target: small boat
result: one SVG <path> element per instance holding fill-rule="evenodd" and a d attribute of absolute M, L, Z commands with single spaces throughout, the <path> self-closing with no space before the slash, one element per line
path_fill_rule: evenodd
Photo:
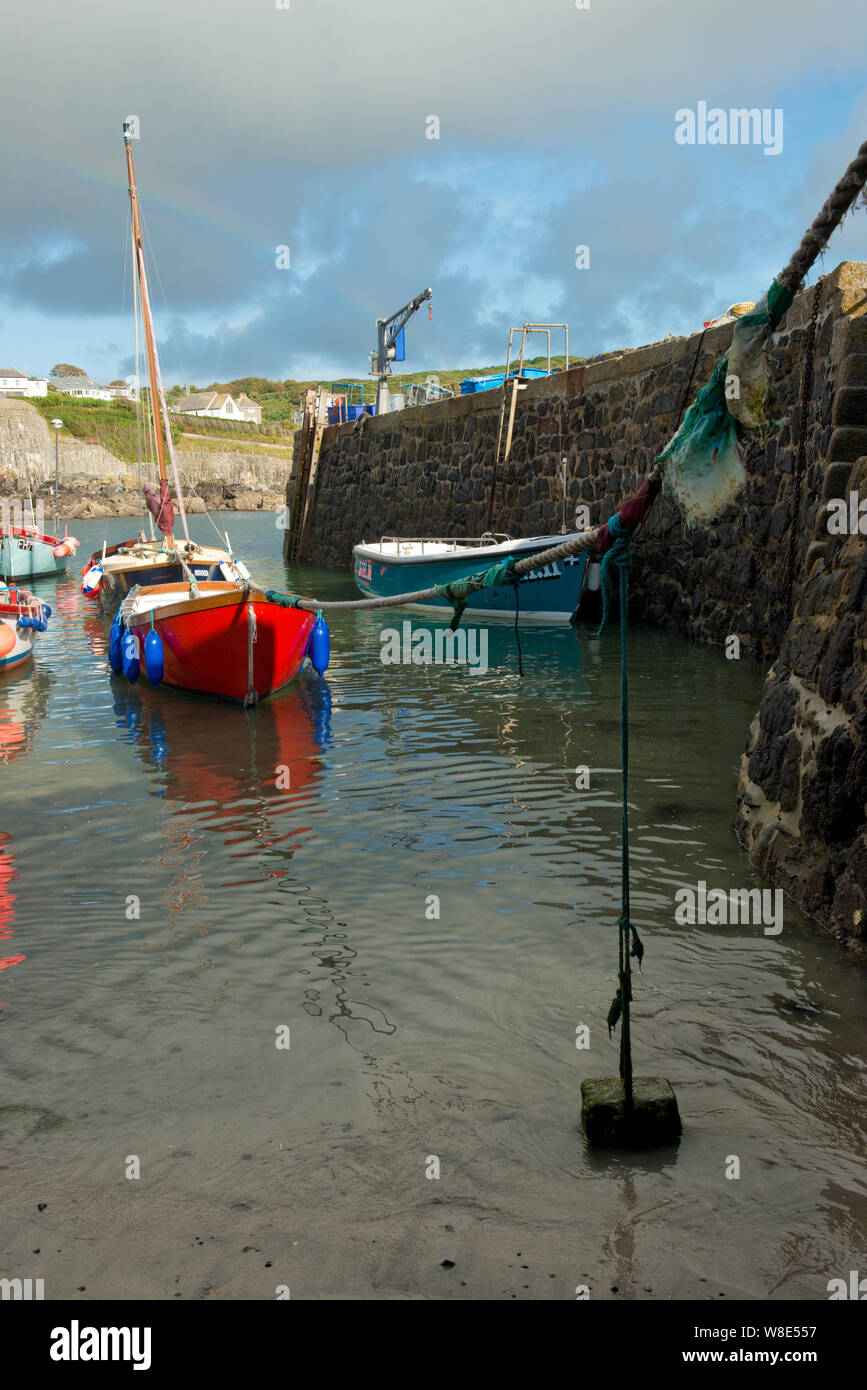
<path fill-rule="evenodd" d="M 45 631 L 51 609 L 28 591 L 13 584 L 1 584 L 0 589 L 0 673 L 5 673 L 21 666 L 31 657 L 39 634 Z"/>
<path fill-rule="evenodd" d="M 79 543 L 76 538 L 65 535 L 61 538 L 41 533 L 35 525 L 9 526 L 0 528 L 0 574 L 4 581 L 28 580 L 61 574 L 66 570 L 69 557 L 74 555 Z"/>
<path fill-rule="evenodd" d="M 580 533 L 570 533 L 515 539 L 503 534 L 487 534 L 475 539 L 383 537 L 377 544 L 360 543 L 353 548 L 353 568 L 356 585 L 366 597 L 388 597 L 455 582 L 514 557 L 518 561 L 568 541 Z M 577 609 L 592 565 L 588 565 L 588 551 L 584 550 L 565 560 L 529 571 L 518 583 L 517 599 L 521 617 L 530 621 L 549 623 L 568 622 Z M 493 588 L 482 588 L 469 597 L 466 615 L 490 619 L 514 617 L 516 609 L 516 588 L 512 583 Z M 439 609 L 450 614 L 454 611 L 447 597 L 438 597 L 419 604 L 409 603 L 403 607 L 428 612 Z"/>
<path fill-rule="evenodd" d="M 164 540 L 122 543 L 111 556 L 106 547 L 84 577 L 83 592 L 94 597 L 104 585 L 106 573 L 119 598 L 109 641 L 109 662 L 113 671 L 134 684 L 143 668 L 152 686 L 165 685 L 193 693 L 251 705 L 294 680 L 308 654 L 321 675 L 329 660 L 328 628 L 320 614 L 276 599 L 256 587 L 230 551 L 209 551 L 190 542 L 176 544 L 173 537 L 174 508 L 166 474 L 162 435 L 164 429 L 179 509 L 186 533 L 185 510 L 161 378 L 149 302 L 129 128 L 123 126 L 129 182 L 136 267 L 143 316 L 160 472 L 160 489 L 145 488 L 148 507 Z M 178 571 L 165 583 L 152 582 L 167 563 Z M 198 558 L 207 575 L 196 575 Z M 117 567 L 112 563 L 126 549 Z M 209 577 L 215 569 L 222 577 Z"/>
<path fill-rule="evenodd" d="M 150 539 L 141 534 L 138 538 L 120 543 L 105 550 L 94 552 L 82 570 L 82 591 L 89 599 L 98 599 L 104 612 L 112 616 L 133 586 L 154 585 L 183 581 L 184 565 L 196 580 L 246 581 L 251 577 L 245 566 L 227 550 L 203 546 L 191 541 L 175 542 L 173 549 L 162 539 Z"/>
<path fill-rule="evenodd" d="M 221 581 L 194 583 L 172 583 L 133 590 L 121 604 L 114 621 L 110 651 L 113 668 L 134 682 L 143 664 L 150 682 L 251 705 L 294 680 L 310 647 L 316 616 L 306 609 L 280 606 L 253 585 Z"/>
<path fill-rule="evenodd" d="M 140 304 L 148 366 L 150 413 L 159 471 L 159 491 L 149 485 L 143 489 L 147 506 L 161 535 L 149 539 L 142 533 L 137 539 L 95 552 L 82 571 L 82 594 L 90 600 L 99 600 L 104 610 L 113 614 L 126 594 L 136 585 L 156 585 L 189 579 L 245 581 L 251 576 L 244 566 L 237 561 L 228 544 L 226 549 L 199 545 L 190 539 L 156 346 L 145 265 L 138 196 L 133 165 L 130 128 L 123 125 L 131 211 L 132 246 L 136 287 L 136 318 Z M 171 465 L 185 540 L 176 544 L 173 533 L 175 514 L 167 475 L 166 454 Z"/>

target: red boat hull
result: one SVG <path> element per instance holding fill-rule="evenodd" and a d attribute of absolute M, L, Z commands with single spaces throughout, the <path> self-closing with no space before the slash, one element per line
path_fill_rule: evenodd
<path fill-rule="evenodd" d="M 312 613 L 299 609 L 282 607 L 262 599 L 244 599 L 238 602 L 216 606 L 189 605 L 189 610 L 160 615 L 159 609 L 154 610 L 154 627 L 162 640 L 164 664 L 163 685 L 233 701 L 245 701 L 251 688 L 259 700 L 289 683 L 300 671 L 315 618 Z M 151 626 L 149 614 L 130 621 L 129 628 L 138 638 L 142 649 Z M 252 651 L 252 682 L 248 670 Z M 224 586 L 204 585 L 208 591 Z M 256 638 L 251 643 L 251 626 Z M 251 624 L 250 609 L 256 617 Z"/>

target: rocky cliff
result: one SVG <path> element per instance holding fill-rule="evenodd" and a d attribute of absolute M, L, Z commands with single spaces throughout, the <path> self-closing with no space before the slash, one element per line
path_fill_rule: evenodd
<path fill-rule="evenodd" d="M 189 511 L 277 509 L 280 505 L 287 466 L 287 453 L 268 454 L 242 450 L 178 449 L 178 462 Z M 120 460 L 98 444 L 61 434 L 58 447 L 61 513 L 65 519 L 114 516 L 137 516 L 142 513 L 137 466 Z M 31 487 L 34 497 L 49 498 L 55 471 L 55 440 L 44 418 L 27 401 L 0 396 L 0 494 L 25 497 Z"/>

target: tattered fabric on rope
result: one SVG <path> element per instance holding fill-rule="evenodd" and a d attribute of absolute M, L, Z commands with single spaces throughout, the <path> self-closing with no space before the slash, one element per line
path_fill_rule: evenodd
<path fill-rule="evenodd" d="M 488 569 L 444 585 L 434 585 L 435 590 L 438 595 L 447 599 L 454 607 L 454 616 L 450 624 L 451 630 L 456 631 L 467 605 L 468 597 L 482 588 L 494 588 L 519 582 L 513 573 L 517 557 L 511 556 L 504 561 L 492 565 Z"/>
<path fill-rule="evenodd" d="M 735 322 L 730 350 L 719 359 L 708 381 L 686 413 L 682 425 L 655 462 L 666 464 L 666 482 L 674 493 L 688 523 L 713 514 L 733 499 L 745 479 L 738 432 L 760 434 L 781 424 L 769 394 L 768 349 L 773 332 L 794 299 L 794 291 L 779 284 L 776 278 L 765 296 L 750 311 Z"/>

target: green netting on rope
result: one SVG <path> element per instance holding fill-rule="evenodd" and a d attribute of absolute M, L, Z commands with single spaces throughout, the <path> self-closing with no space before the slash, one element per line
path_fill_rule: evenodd
<path fill-rule="evenodd" d="M 265 599 L 284 608 L 296 607 L 302 596 L 282 593 L 273 589 L 269 589 L 265 591 Z"/>
<path fill-rule="evenodd" d="M 775 279 L 761 302 L 735 322 L 730 350 L 721 356 L 707 382 L 685 414 L 682 425 L 655 462 L 666 464 L 666 481 L 673 490 L 688 522 L 713 513 L 732 499 L 744 480 L 737 430 L 760 433 L 781 423 L 775 418 L 776 404 L 769 399 L 768 345 L 772 334 L 794 299 L 794 291 L 782 286 Z"/>
<path fill-rule="evenodd" d="M 632 560 L 632 528 L 624 525 L 618 513 L 608 520 L 608 533 L 615 538 L 613 544 L 604 553 L 600 568 L 600 583 L 603 607 L 602 617 L 596 636 L 601 636 L 608 620 L 612 589 L 612 571 L 614 567 L 628 571 Z"/>
<path fill-rule="evenodd" d="M 470 595 L 482 588 L 494 588 L 519 582 L 513 573 L 517 557 L 511 556 L 504 561 L 498 562 L 487 569 L 448 584 L 433 586 L 438 595 L 447 599 L 454 607 L 454 616 L 450 625 L 451 630 L 456 631 Z"/>

